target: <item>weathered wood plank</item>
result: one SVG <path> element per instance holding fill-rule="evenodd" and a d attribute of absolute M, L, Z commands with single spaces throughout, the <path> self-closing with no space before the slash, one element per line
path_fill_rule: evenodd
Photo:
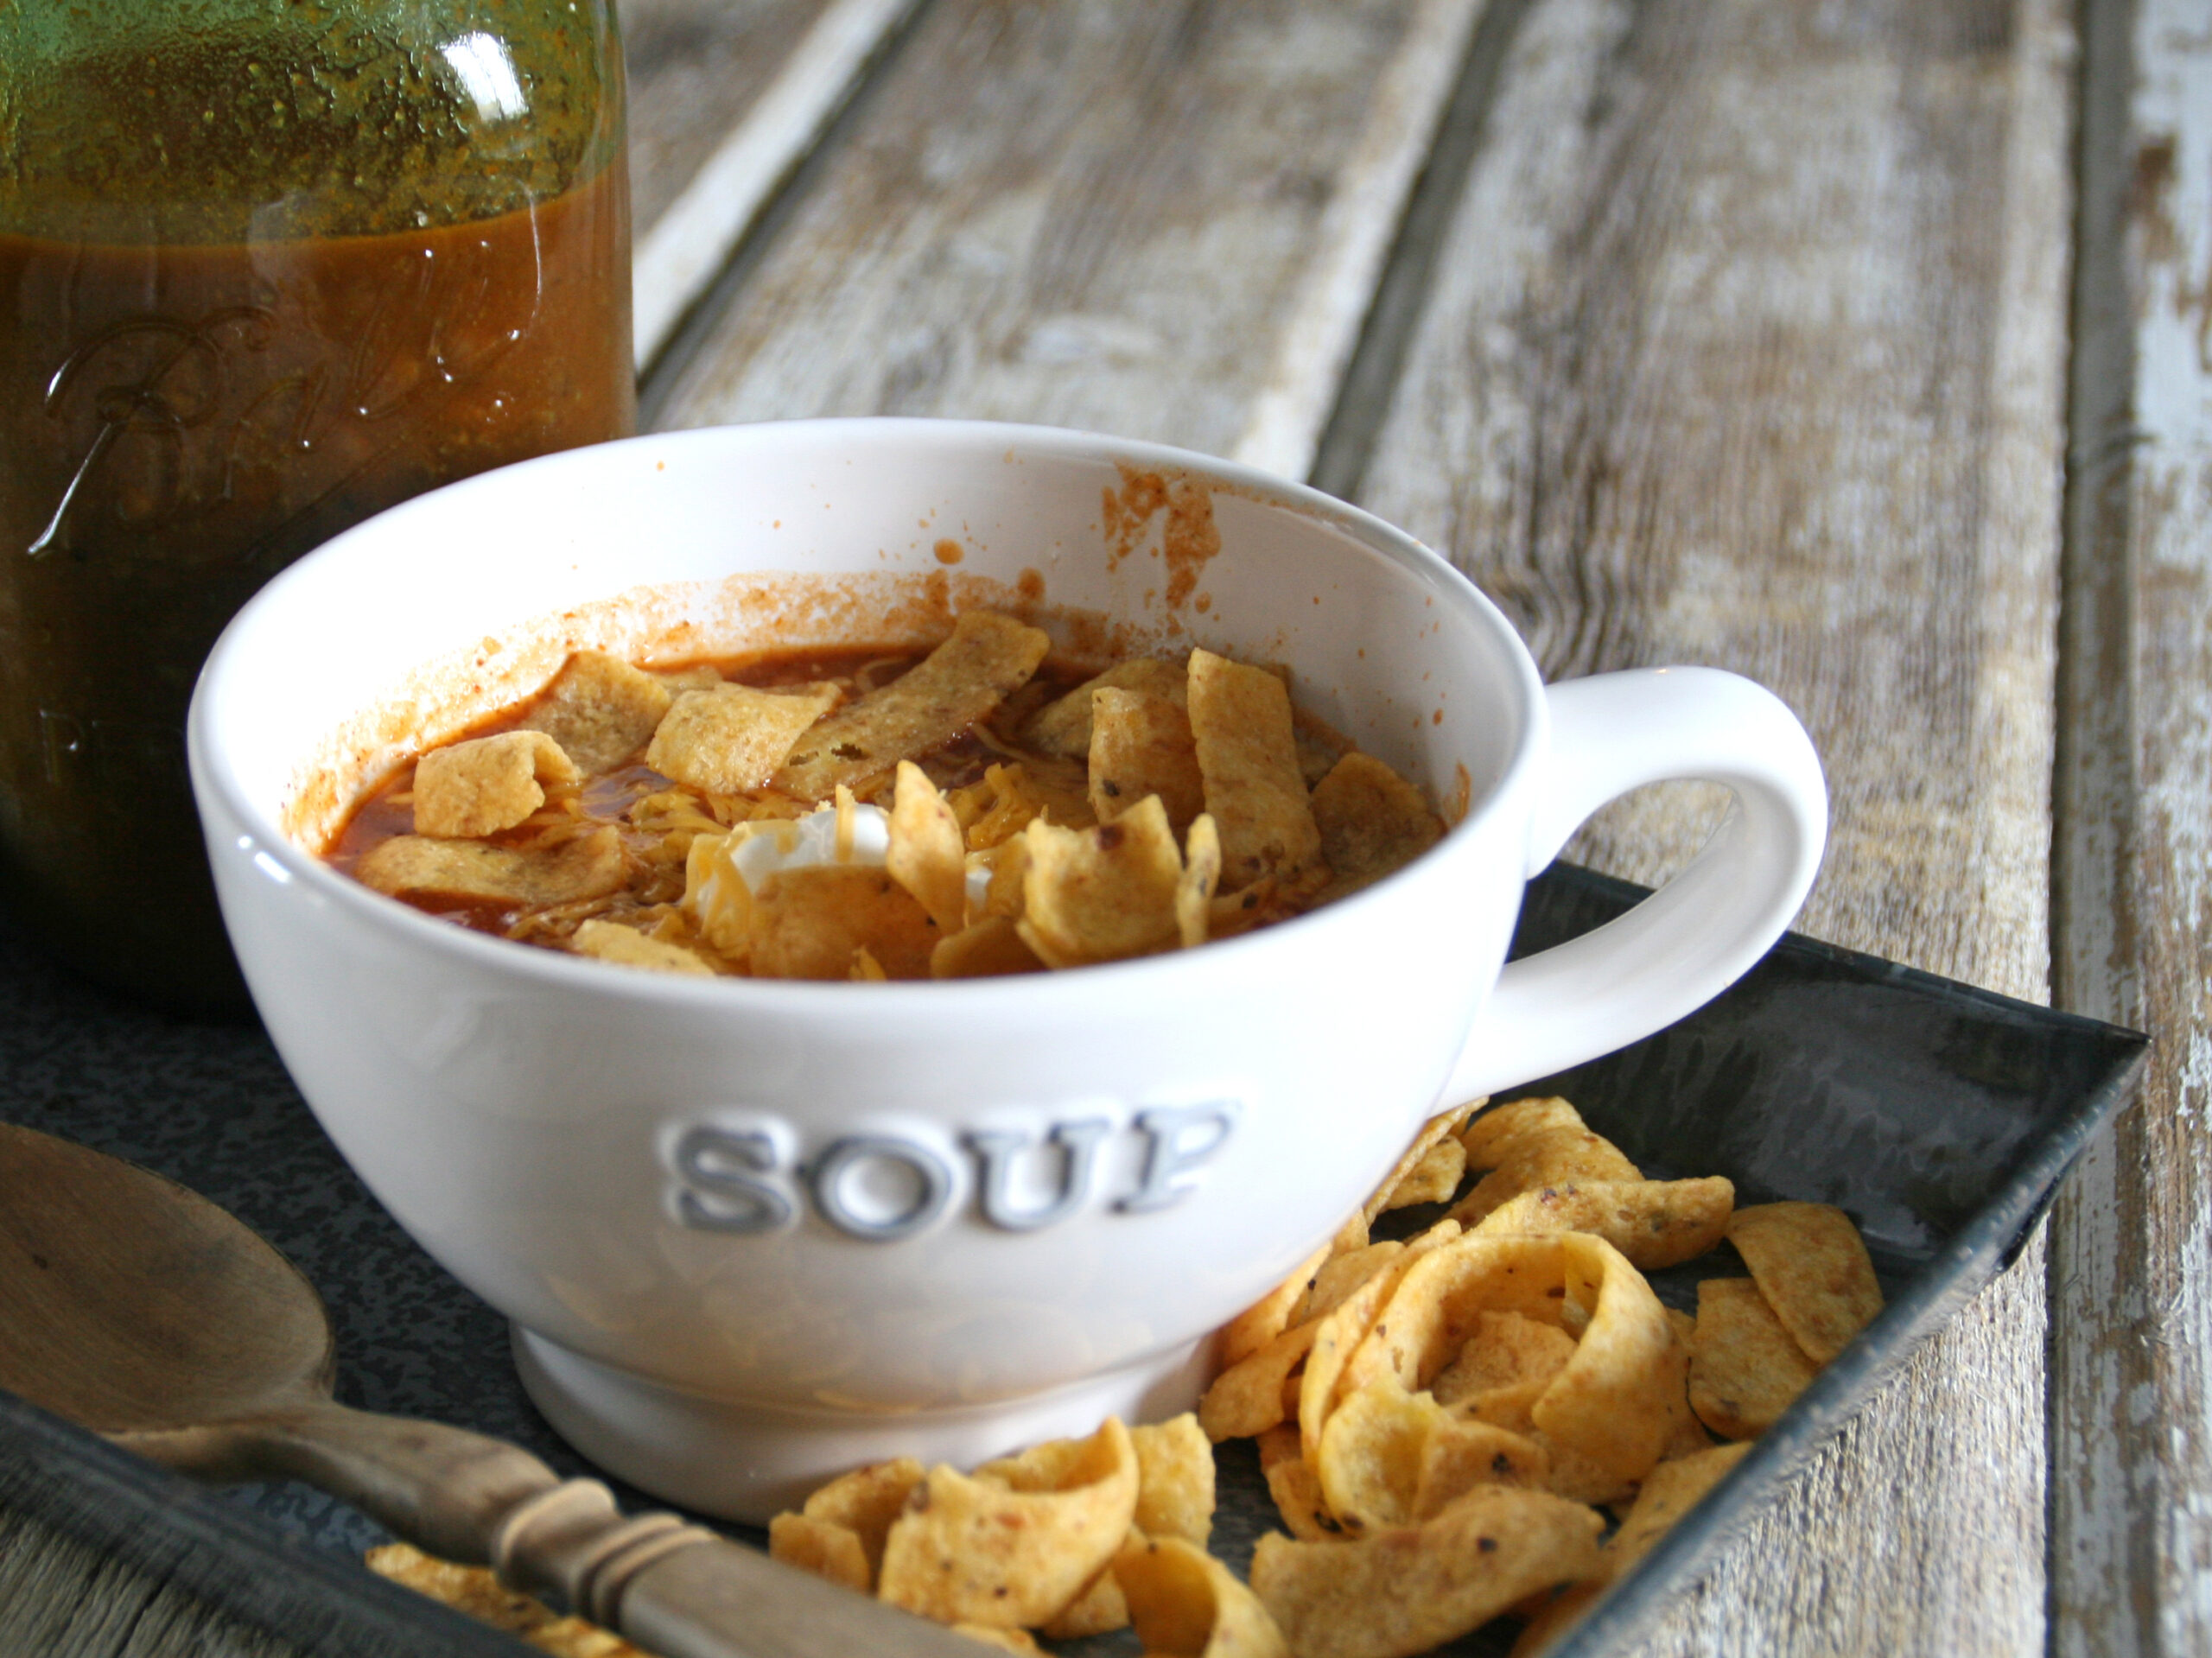
<path fill-rule="evenodd" d="M 1312 252 L 1297 289 L 1273 325 L 1274 359 L 1254 397 L 1242 434 L 1230 453 L 1240 461 L 1283 476 L 1306 478 L 1383 270 L 1394 231 L 1420 165 L 1433 153 L 1428 140 L 1457 81 L 1469 34 L 1484 8 L 1446 3 L 1408 6 L 1404 31 L 1376 76 L 1371 99 L 1333 181 L 1326 205 L 1311 232 Z"/>
<path fill-rule="evenodd" d="M 1049 422 L 1165 440 L 1301 470 L 1356 338 L 1367 295 L 1481 9 L 1480 0 L 1351 0 L 1326 6 L 1267 0 L 1231 7 L 1172 0 L 1066 0 L 1013 8 L 979 0 L 940 0 L 920 20 L 857 120 L 693 356 L 652 397 L 664 427 L 833 413 L 937 414 Z"/>
<path fill-rule="evenodd" d="M 1554 676 L 1666 660 L 1717 663 L 1764 680 L 1798 708 L 1823 749 L 1834 795 L 1833 850 L 1802 925 L 1820 935 L 2021 995 L 2044 993 L 2063 388 L 2070 29 L 2056 0 L 1871 0 L 1854 4 L 1542 0 L 1523 22 L 1430 301 L 1357 491 L 1361 501 L 1448 552 L 1510 610 Z M 2018 1652 L 2040 1644 L 2044 1623 L 2041 1267 L 2032 1253 L 1866 1409 L 1676 1617 L 1662 1651 Z M 1694 847 L 1707 804 L 1677 790 L 1623 804 L 1580 838 L 1574 854 L 1620 873 L 1652 880 Z"/>
<path fill-rule="evenodd" d="M 649 365 L 683 314 L 708 287 L 772 194 L 861 78 L 872 57 L 916 0 L 633 0 L 623 9 L 625 50 L 630 80 L 630 159 L 635 238 L 634 342 L 639 363 Z"/>
<path fill-rule="evenodd" d="M 629 156 L 634 231 L 641 238 L 652 229 L 733 127 L 737 126 L 830 4 L 832 0 L 630 0 L 620 10 L 628 83 Z"/>
<path fill-rule="evenodd" d="M 2212 22 L 2201 4 L 2142 0 L 2087 7 L 2082 228 L 2075 313 L 2076 335 L 2063 743 L 2059 767 L 2056 985 L 2066 1005 L 2149 1029 L 2158 1040 L 2142 1096 L 2088 1159 L 2060 1203 L 2051 1224 L 2051 1560 L 2054 1649 L 2064 1655 L 2184 1654 L 2212 1648 L 2212 1409 L 2204 1372 L 2212 1336 L 2212 1153 L 2202 1131 L 2212 1076 Z"/>

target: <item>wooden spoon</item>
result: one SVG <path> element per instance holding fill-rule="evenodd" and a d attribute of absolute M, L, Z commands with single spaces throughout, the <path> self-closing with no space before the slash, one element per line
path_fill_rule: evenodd
<path fill-rule="evenodd" d="M 335 1495 L 433 1555 L 492 1566 L 512 1588 L 562 1598 L 574 1610 L 671 1658 L 824 1658 L 862 1652 L 899 1658 L 970 1658 L 975 1643 L 913 1616 L 790 1567 L 665 1513 L 623 1518 L 603 1483 L 560 1478 L 521 1448 L 447 1426 L 359 1412 L 333 1401 L 334 1338 L 319 1296 L 287 1260 L 229 1213 L 175 1183 L 109 1156 L 20 1127 L 0 1125 L 0 1386 L 170 1468 L 215 1481 L 295 1477 Z"/>

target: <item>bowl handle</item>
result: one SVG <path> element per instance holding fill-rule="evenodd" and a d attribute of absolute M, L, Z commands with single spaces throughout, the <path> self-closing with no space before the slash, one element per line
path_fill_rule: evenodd
<path fill-rule="evenodd" d="M 1444 1098 L 1457 1102 L 1562 1070 L 1641 1039 L 1694 1011 L 1738 979 L 1777 940 L 1801 906 L 1819 866 L 1826 838 L 1827 793 L 1818 759 L 1805 729 L 1778 697 L 1749 680 L 1715 669 L 1674 666 L 1593 676 L 1547 688 L 1552 736 L 1531 827 L 1527 876 L 1548 865 L 1576 827 L 1603 804 L 1638 786 L 1670 778 L 1712 781 L 1732 789 L 1735 800 L 1696 859 L 1630 912 L 1586 935 L 1506 965 L 1456 1064 Z"/>

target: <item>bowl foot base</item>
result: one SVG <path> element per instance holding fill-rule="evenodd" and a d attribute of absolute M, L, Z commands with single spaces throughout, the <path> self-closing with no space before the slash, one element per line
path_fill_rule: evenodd
<path fill-rule="evenodd" d="M 1109 1414 L 1133 1424 L 1162 1420 L 1192 1407 L 1209 1375 L 1210 1338 L 1051 1392 L 951 1409 L 870 1415 L 836 1411 L 796 1411 L 722 1401 L 671 1388 L 576 1354 L 518 1326 L 512 1326 L 512 1350 L 520 1377 L 531 1400 L 558 1433 L 586 1458 L 641 1489 L 699 1513 L 756 1524 L 798 1504 L 817 1486 L 855 1467 L 902 1456 L 964 1468 L 1044 1440 L 1090 1434 Z"/>

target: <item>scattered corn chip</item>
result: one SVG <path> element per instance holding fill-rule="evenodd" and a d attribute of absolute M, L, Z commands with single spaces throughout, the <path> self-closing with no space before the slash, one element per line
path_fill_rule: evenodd
<path fill-rule="evenodd" d="M 1294 708 L 1300 772 L 1311 792 L 1353 746 L 1349 739 L 1332 729 L 1306 710 Z M 1286 668 L 1282 675 L 1289 683 L 1289 673 Z"/>
<path fill-rule="evenodd" d="M 1344 1528 L 1327 1509 L 1316 1473 L 1299 1452 L 1299 1437 L 1295 1425 L 1286 1423 L 1268 1429 L 1257 1437 L 1262 1473 L 1284 1525 L 1294 1537 L 1308 1541 L 1331 1540 L 1344 1536 Z"/>
<path fill-rule="evenodd" d="M 647 936 L 633 928 L 594 918 L 581 923 L 572 938 L 576 952 L 598 959 L 653 971 L 690 976 L 714 976 L 714 969 L 696 953 L 680 945 Z"/>
<path fill-rule="evenodd" d="M 873 1569 L 857 1534 L 842 1525 L 798 1513 L 782 1513 L 772 1517 L 769 1528 L 770 1557 L 865 1594 L 873 1588 Z"/>
<path fill-rule="evenodd" d="M 1446 1414 L 1427 1393 L 1412 1394 L 1385 1375 L 1346 1394 L 1325 1419 L 1313 1464 L 1326 1507 L 1340 1521 L 1357 1530 L 1371 1530 L 1412 1522 L 1426 1444 L 1432 1432 L 1449 1420 Z"/>
<path fill-rule="evenodd" d="M 1561 1443 L 1532 1424 L 1527 1434 L 1548 1457 L 1550 1467 L 1546 1486 L 1554 1495 L 1594 1507 L 1611 1507 L 1632 1498 L 1638 1482 L 1617 1473 L 1578 1447 Z"/>
<path fill-rule="evenodd" d="M 1452 1197 L 1465 1173 L 1465 1151 L 1457 1140 L 1447 1136 L 1427 1147 L 1417 1162 L 1392 1185 L 1382 1205 L 1385 1210 L 1416 1204 L 1442 1202 Z"/>
<path fill-rule="evenodd" d="M 1399 1240 L 1386 1240 L 1379 1242 L 1345 1248 L 1330 1256 L 1313 1275 L 1305 1296 L 1297 1305 L 1293 1316 L 1294 1323 L 1321 1318 L 1342 1305 L 1357 1289 L 1405 1253 L 1407 1245 Z"/>
<path fill-rule="evenodd" d="M 550 905 L 596 897 L 618 890 L 626 884 L 629 870 L 619 833 L 610 825 L 550 848 L 512 848 L 475 842 L 400 835 L 379 843 L 363 857 L 353 872 L 365 885 L 389 894 L 421 899 L 493 903 L 513 905 Z"/>
<path fill-rule="evenodd" d="M 1179 702 L 1138 691 L 1103 686 L 1094 693 L 1088 772 L 1090 804 L 1100 823 L 1109 822 L 1148 795 L 1160 797 L 1173 826 L 1185 828 L 1205 809 L 1205 791 L 1188 715 Z"/>
<path fill-rule="evenodd" d="M 1642 1271 L 1656 1271 L 1706 1253 L 1721 1242 L 1732 1207 L 1733 1185 L 1722 1177 L 1676 1181 L 1583 1181 L 1538 1187 L 1510 1198 L 1484 1217 L 1472 1229 L 1482 1234 L 1548 1235 L 1563 1232 L 1585 1232 L 1604 1237 Z"/>
<path fill-rule="evenodd" d="M 1578 1110 L 1566 1099 L 1550 1096 L 1518 1100 L 1488 1109 L 1471 1118 L 1459 1134 L 1470 1170 L 1484 1171 L 1497 1167 L 1503 1159 L 1503 1147 L 1513 1139 L 1555 1128 L 1587 1129 Z"/>
<path fill-rule="evenodd" d="M 1102 1453 L 1101 1442 L 1095 1438 L 1082 1439 L 1060 1439 L 1039 1443 L 1013 1455 L 987 1461 L 972 1471 L 973 1478 L 997 1483 L 1012 1490 L 1032 1493 L 1048 1493 L 1064 1490 L 1096 1477 Z M 1128 1457 L 1135 1458 L 1134 1438 L 1128 1438 Z M 1142 1464 L 1134 1463 L 1141 1480 Z M 1120 1437 L 1128 1437 L 1125 1427 Z"/>
<path fill-rule="evenodd" d="M 1266 671 L 1196 649 L 1189 660 L 1188 714 L 1204 786 L 1205 811 L 1215 820 L 1223 850 L 1224 885 L 1239 890 L 1269 873 L 1288 877 L 1321 869 L 1320 841 L 1299 765 L 1288 695 L 1281 678 Z"/>
<path fill-rule="evenodd" d="M 454 743 L 423 754 L 416 765 L 414 781 L 414 824 L 417 835 L 447 838 L 473 838 L 491 835 L 524 823 L 545 802 L 543 785 L 568 786 L 580 783 L 582 775 L 554 740 L 537 731 L 521 730 Z"/>
<path fill-rule="evenodd" d="M 1074 1641 L 1117 1631 L 1129 1626 L 1129 1610 L 1123 1591 L 1109 1561 L 1066 1606 L 1039 1627 L 1039 1632 L 1051 1641 Z M 1140 1534 L 1133 1529 L 1130 1539 L 1136 1540 Z"/>
<path fill-rule="evenodd" d="M 1417 1527 L 1393 1528 L 1351 1542 L 1303 1542 L 1270 1534 L 1261 1539 L 1252 1560 L 1251 1585 L 1300 1658 L 1409 1658 L 1483 1623 L 1541 1589 L 1589 1574 L 1596 1566 L 1601 1517 L 1590 1509 L 1541 1492 L 1488 1485 L 1471 1492 L 1440 1515 Z"/>
<path fill-rule="evenodd" d="M 1449 1365 L 1433 1379 L 1430 1388 L 1441 1404 L 1468 1404 L 1479 1420 L 1498 1420 L 1479 1409 L 1479 1401 L 1502 1390 L 1535 1389 L 1528 1393 L 1525 1403 L 1529 1406 L 1573 1356 L 1575 1339 L 1558 1326 L 1514 1312 L 1478 1311 L 1473 1329 Z"/>
<path fill-rule="evenodd" d="M 806 1517 L 849 1530 L 857 1537 L 868 1563 L 869 1587 L 880 1568 L 887 1535 L 925 1471 L 921 1464 L 912 1458 L 902 1458 L 862 1467 L 830 1482 L 810 1496 L 801 1511 Z"/>
<path fill-rule="evenodd" d="M 1173 948 L 1179 942 L 1177 899 L 1183 871 L 1179 850 L 1160 801 L 1152 796 L 1107 825 L 1076 831 L 1035 821 L 1024 831 L 1027 863 L 1023 882 L 1024 918 L 1017 924 L 1021 938 L 1049 965 L 1062 967 L 1122 959 Z"/>
<path fill-rule="evenodd" d="M 708 690 L 686 691 L 678 696 L 653 734 L 645 755 L 647 765 L 672 780 L 714 794 L 733 794 L 765 786 L 801 737 L 837 702 L 839 693 L 830 685 L 791 691 L 771 691 L 725 683 Z"/>
<path fill-rule="evenodd" d="M 524 728 L 548 734 L 583 772 L 608 772 L 637 754 L 647 743 L 673 702 L 671 686 L 661 678 L 600 651 L 575 651 L 520 723 Z M 704 670 L 718 684 L 721 677 L 710 668 Z"/>
<path fill-rule="evenodd" d="M 1592 1580 L 1562 1590 L 1530 1621 L 1511 1649 L 1511 1658 L 1529 1658 L 1553 1643 L 1585 1614 L 1606 1587 L 1643 1559 L 1671 1527 L 1728 1473 L 1751 1448 L 1746 1444 L 1711 1448 L 1689 1458 L 1662 1463 L 1643 1483 L 1619 1530 L 1601 1547 L 1599 1569 Z"/>
<path fill-rule="evenodd" d="M 1689 1412 L 1685 1388 L 1687 1361 L 1664 1311 L 1642 1277 L 1610 1244 L 1582 1234 L 1561 1239 L 1568 1260 L 1567 1299 L 1591 1308 L 1588 1324 L 1579 1337 L 1575 1354 L 1533 1407 L 1534 1424 L 1555 1445 L 1587 1457 L 1609 1474 L 1630 1482 L 1648 1475 Z"/>
<path fill-rule="evenodd" d="M 677 667 L 652 669 L 646 671 L 673 695 L 690 690 L 709 689 L 724 682 L 721 675 L 711 664 L 694 664 Z"/>
<path fill-rule="evenodd" d="M 1093 734 L 1094 694 L 1102 689 L 1122 689 L 1137 691 L 1182 706 L 1186 702 L 1187 672 L 1184 664 L 1152 658 L 1136 658 L 1117 664 L 1038 711 L 1022 729 L 1023 740 L 1038 748 L 1070 758 L 1082 759 L 1090 753 Z"/>
<path fill-rule="evenodd" d="M 405 1543 L 392 1543 L 369 1550 L 365 1563 L 378 1574 L 511 1634 L 556 1658 L 652 1658 L 648 1654 L 611 1632 L 577 1617 L 556 1614 L 536 1600 L 503 1587 L 489 1568 L 459 1565 L 430 1557 Z"/>
<path fill-rule="evenodd" d="M 1513 1312 L 1539 1322 L 1582 1323 L 1573 1355 L 1530 1407 L 1534 1425 L 1563 1448 L 1587 1457 L 1615 1479 L 1633 1482 L 1649 1471 L 1686 1410 L 1682 1356 L 1660 1303 L 1627 1261 L 1599 1238 L 1572 1234 L 1553 1238 L 1497 1237 L 1470 1234 L 1441 1246 L 1408 1267 L 1379 1311 L 1373 1328 L 1344 1365 L 1344 1386 L 1354 1389 L 1387 1374 L 1409 1390 L 1427 1387 L 1479 1327 L 1480 1312 Z"/>
<path fill-rule="evenodd" d="M 1003 915 L 985 915 L 961 931 L 939 940 L 931 951 L 929 973 L 932 978 L 949 979 L 995 976 L 1044 970 L 1045 963 L 1021 937 L 1016 921 Z"/>
<path fill-rule="evenodd" d="M 1179 1539 L 1203 1548 L 1209 1539 L 1216 1501 L 1216 1467 L 1211 1442 L 1193 1413 L 1185 1413 L 1163 1424 L 1135 1427 L 1129 1433 L 1141 1472 L 1134 1524 L 1152 1539 Z"/>
<path fill-rule="evenodd" d="M 1025 904 L 1024 891 L 1028 867 L 1028 842 L 1026 837 L 1027 822 L 1039 821 L 1036 814 L 1026 821 L 1022 831 L 992 848 L 971 854 L 978 866 L 988 872 L 983 905 L 984 914 L 1017 921 L 1022 916 Z"/>
<path fill-rule="evenodd" d="M 1741 1444 L 1711 1447 L 1689 1457 L 1662 1463 L 1642 1483 L 1636 1502 L 1605 1548 L 1612 1576 L 1643 1558 L 1662 1536 L 1740 1462 L 1751 1447 Z"/>
<path fill-rule="evenodd" d="M 1477 1163 L 1471 1153 L 1469 1166 L 1491 1169 L 1451 1212 L 1465 1226 L 1472 1228 L 1515 1196 L 1547 1186 L 1605 1182 L 1638 1182 L 1642 1173 L 1612 1144 L 1585 1128 L 1560 1127 L 1516 1135 L 1494 1147 L 1495 1164 Z"/>
<path fill-rule="evenodd" d="M 1245 1356 L 1215 1379 L 1200 1401 L 1197 1418 L 1212 1441 L 1255 1435 L 1286 1420 L 1283 1399 L 1286 1382 L 1311 1350 L 1318 1325 L 1308 1322 L 1285 1330 L 1258 1350 Z"/>
<path fill-rule="evenodd" d="M 888 846 L 885 864 L 893 877 L 914 896 L 948 938 L 962 931 L 966 923 L 967 888 L 965 837 L 957 816 L 927 775 L 908 760 L 897 766 L 894 802 L 888 821 Z"/>
<path fill-rule="evenodd" d="M 1289 1658 L 1289 1648 L 1256 1596 L 1216 1560 L 1187 1540 L 1155 1537 L 1122 1550 L 1112 1568 L 1127 1597 L 1130 1618 L 1147 1653 L 1166 1658 Z"/>
<path fill-rule="evenodd" d="M 820 865 L 785 869 L 765 879 L 753 895 L 747 951 L 756 973 L 766 977 L 836 981 L 849 977 L 857 953 L 864 950 L 893 979 L 929 977 L 931 953 L 938 936 L 920 905 L 881 867 L 860 865 Z"/>
<path fill-rule="evenodd" d="M 1424 1389 L 1447 1367 L 1479 1326 L 1482 1312 L 1512 1312 L 1531 1320 L 1558 1324 L 1587 1312 L 1588 1301 L 1570 1305 L 1568 1284 L 1573 1265 L 1566 1240 L 1463 1236 L 1439 1246 L 1401 1274 L 1356 1349 L 1344 1359 L 1343 1387 L 1347 1392 L 1387 1374 L 1409 1390 Z"/>
<path fill-rule="evenodd" d="M 1483 1102 L 1476 1100 L 1430 1117 L 1363 1207 L 1363 1217 L 1370 1224 L 1381 1213 L 1415 1203 L 1444 1201 L 1453 1194 L 1465 1170 L 1465 1153 L 1457 1136 L 1471 1114 Z"/>
<path fill-rule="evenodd" d="M 1033 676 L 1050 648 L 1049 635 L 998 613 L 972 610 L 960 616 L 950 636 L 907 673 L 817 721 L 785 761 L 773 779 L 777 786 L 804 799 L 826 800 L 841 784 L 856 787 L 891 774 L 899 760 L 917 758 L 969 728 Z"/>
<path fill-rule="evenodd" d="M 1478 1485 L 1504 1484 L 1545 1490 L 1552 1479 L 1551 1455 L 1539 1439 L 1491 1424 L 1446 1413 L 1423 1443 L 1411 1509 L 1414 1519 L 1424 1521 L 1433 1517 Z"/>
<path fill-rule="evenodd" d="M 1447 1219 L 1411 1242 L 1402 1252 L 1313 1324 L 1313 1349 L 1307 1357 L 1300 1388 L 1298 1414 L 1303 1453 L 1308 1462 L 1313 1462 L 1326 1416 L 1337 1402 L 1346 1367 L 1356 1348 L 1365 1339 L 1379 1312 L 1408 1271 L 1436 1249 L 1449 1244 L 1459 1235 L 1458 1226 Z"/>
<path fill-rule="evenodd" d="M 699 835 L 687 850 L 685 889 L 680 911 L 698 936 L 724 956 L 741 962 L 749 951 L 753 918 L 753 906 L 750 889 L 734 861 L 738 848 L 753 833 L 775 832 L 766 825 L 742 824 L 727 835 Z"/>
<path fill-rule="evenodd" d="M 1331 1257 L 1327 1245 L 1309 1256 L 1275 1288 L 1223 1329 L 1217 1343 L 1217 1359 L 1224 1369 L 1236 1364 L 1271 1341 L 1291 1324 L 1294 1310 L 1299 1307 L 1324 1263 Z"/>
<path fill-rule="evenodd" d="M 967 1477 L 944 1466 L 932 1469 L 909 1496 L 905 1511 L 889 1529 L 879 1582 L 881 1598 L 940 1622 L 1033 1627 L 1051 1619 L 1081 1592 L 1124 1541 L 1134 1514 L 1139 1475 L 1127 1429 L 1112 1419 L 1070 1452 L 1043 1446 L 1013 1463 L 1043 1478 L 1048 1467 L 1058 1483 L 1046 1490 L 1014 1490 L 999 1477 Z"/>
<path fill-rule="evenodd" d="M 1332 874 L 1337 894 L 1356 891 L 1402 867 L 1441 840 L 1444 826 L 1419 791 L 1380 759 L 1355 750 L 1344 755 L 1313 789 L 1310 809 L 1319 835 L 1321 854 Z"/>
<path fill-rule="evenodd" d="M 1714 1441 L 1694 1411 L 1686 1411 L 1662 1455 L 1662 1461 L 1677 1459 L 1712 1448 Z M 1694 1316 L 1671 1305 L 1663 1308 L 1685 1382 L 1685 1399 L 1695 1321 Z"/>
<path fill-rule="evenodd" d="M 1692 1408 L 1662 1452 L 1662 1464 L 1685 1459 L 1714 1448 L 1717 1442 Z M 1686 1362 L 1689 1350 L 1684 1347 Z"/>
<path fill-rule="evenodd" d="M 1431 1519 L 1478 1485 L 1503 1483 L 1542 1490 L 1551 1476 L 1551 1458 L 1541 1445 L 1527 1436 L 1447 1412 L 1427 1393 L 1409 1393 L 1387 1375 L 1350 1393 L 1325 1421 L 1315 1468 L 1324 1501 L 1335 1518 L 1358 1531 Z"/>
<path fill-rule="evenodd" d="M 1202 814 L 1191 823 L 1185 837 L 1185 862 L 1173 901 L 1179 942 L 1183 948 L 1193 948 L 1206 942 L 1210 930 L 1211 904 L 1218 886 L 1223 859 L 1217 833 L 1212 817 Z"/>
<path fill-rule="evenodd" d="M 1043 1658 L 1044 1651 L 1026 1629 L 999 1628 L 968 1623 L 957 1623 L 950 1626 L 953 1632 L 982 1643 L 1019 1655 L 1027 1655 L 1033 1658 Z"/>
<path fill-rule="evenodd" d="M 1467 1418 L 1535 1438 L 1534 1406 L 1549 1385 L 1549 1376 L 1493 1386 L 1463 1395 L 1453 1401 L 1451 1408 Z"/>
<path fill-rule="evenodd" d="M 1699 1314 L 1689 1347 L 1688 1399 L 1698 1417 L 1713 1432 L 1730 1440 L 1754 1439 L 1774 1423 L 1818 1374 L 1820 1367 L 1794 1341 L 1751 1279 L 1714 1279 L 1699 1284 Z"/>
<path fill-rule="evenodd" d="M 1737 1210 L 1728 1225 L 1726 1236 L 1740 1254 L 1776 1316 L 1804 1352 L 1818 1364 L 1827 1364 L 1881 1312 L 1885 1300 L 1861 1235 L 1841 1210 L 1825 1204 L 1788 1201 Z"/>

